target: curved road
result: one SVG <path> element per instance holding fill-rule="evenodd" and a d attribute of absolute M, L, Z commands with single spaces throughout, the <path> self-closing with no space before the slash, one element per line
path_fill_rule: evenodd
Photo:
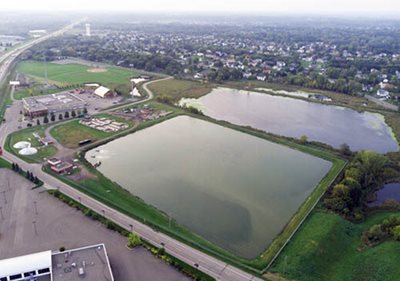
<path fill-rule="evenodd" d="M 3 158 L 10 162 L 18 163 L 21 168 L 32 172 L 45 183 L 45 188 L 50 189 L 58 189 L 63 193 L 79 202 L 123 227 L 129 230 L 131 229 L 146 240 L 156 246 L 161 247 L 164 245 L 165 250 L 170 254 L 190 265 L 196 266 L 202 271 L 219 280 L 243 281 L 248 280 L 262 280 L 254 276 L 191 247 L 160 232 L 154 230 L 148 226 L 113 209 L 95 200 L 89 196 L 64 183 L 48 174 L 43 171 L 41 164 L 29 164 L 8 152 L 3 150 Z M 4 122 L 0 128 L 0 143 L 3 148 L 7 136 L 12 129 L 8 122 Z M 154 95 L 148 88 L 150 84 L 160 80 L 146 82 L 143 87 L 148 92 L 148 97 L 140 102 L 145 102 L 152 99 Z M 32 42 L 15 53 L 8 54 L 13 55 L 12 60 L 8 60 L 7 69 L 14 59 L 24 50 L 36 44 Z M 64 32 L 71 25 L 40 40 L 34 41 L 37 43 Z M 4 78 L 5 72 L 0 73 L 0 81 Z M 168 77 L 161 80 L 172 79 Z M 0 61 L 4 62 L 4 57 Z"/>

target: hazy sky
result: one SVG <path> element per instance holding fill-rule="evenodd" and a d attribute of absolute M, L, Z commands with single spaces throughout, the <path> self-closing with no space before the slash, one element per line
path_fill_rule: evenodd
<path fill-rule="evenodd" d="M 135 0 L 19 0 L 15 1 L 5 0 L 0 0 L 0 11 L 21 9 L 26 10 L 46 11 L 51 10 L 91 10 L 95 11 L 102 10 L 108 11 L 113 10 L 144 12 L 152 11 L 157 12 L 220 12 L 243 13 L 253 12 L 264 13 L 288 13 L 299 14 L 303 13 L 320 14 L 351 14 L 355 13 L 361 15 L 366 14 L 370 15 L 387 13 L 393 15 L 400 13 L 400 0 L 292 0 L 143 0 L 139 1 Z"/>

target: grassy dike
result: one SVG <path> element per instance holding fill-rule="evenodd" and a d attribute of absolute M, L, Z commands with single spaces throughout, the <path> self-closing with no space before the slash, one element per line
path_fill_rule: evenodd
<path fill-rule="evenodd" d="M 109 138 L 105 139 L 85 148 L 79 155 L 81 162 L 96 178 L 86 179 L 80 182 L 73 181 L 63 177 L 58 177 L 63 181 L 101 202 L 121 212 L 147 224 L 154 228 L 207 253 L 220 259 L 252 273 L 260 274 L 270 263 L 292 235 L 320 198 L 342 170 L 345 165 L 346 161 L 342 160 L 330 151 L 321 148 L 314 144 L 303 145 L 295 142 L 292 139 L 284 138 L 270 134 L 247 127 L 243 127 L 215 120 L 205 116 L 191 114 L 181 109 L 153 102 L 149 102 L 152 106 L 175 112 L 166 117 L 158 120 L 146 122 L 133 129 Z M 166 120 L 184 114 L 210 122 L 267 140 L 272 141 L 327 160 L 333 163 L 332 167 L 328 174 L 323 178 L 314 191 L 298 210 L 281 233 L 273 242 L 264 253 L 254 260 L 249 260 L 236 256 L 199 236 L 173 221 L 169 229 L 169 217 L 154 207 L 149 205 L 141 199 L 131 194 L 117 184 L 108 179 L 89 164 L 84 157 L 85 152 L 120 137 L 151 126 Z"/>

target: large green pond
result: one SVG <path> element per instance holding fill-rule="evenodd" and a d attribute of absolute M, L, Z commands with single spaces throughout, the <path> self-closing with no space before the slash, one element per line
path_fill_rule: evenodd
<path fill-rule="evenodd" d="M 171 216 L 178 222 L 196 233 L 239 256 L 253 258 L 260 254 L 278 234 L 322 178 L 330 169 L 332 163 L 289 148 L 211 123 L 185 116 L 180 116 L 149 128 L 116 140 L 90 151 L 86 154 L 87 160 L 93 163 L 101 160 L 102 164 L 99 169 L 103 174 L 123 187 Z"/>

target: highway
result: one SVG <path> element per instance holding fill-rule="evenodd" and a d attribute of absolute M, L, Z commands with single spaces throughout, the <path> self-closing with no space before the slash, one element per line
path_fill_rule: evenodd
<path fill-rule="evenodd" d="M 61 29 L 41 37 L 22 44 L 22 45 L 18 46 L 14 49 L 4 54 L 0 57 L 0 83 L 2 82 L 8 72 L 10 66 L 15 59 L 24 51 L 28 49 L 37 44 L 49 39 L 60 35 L 67 31 L 76 25 L 84 21 L 86 19 L 81 19 L 66 26 Z"/>
<path fill-rule="evenodd" d="M 31 164 L 27 163 L 3 149 L 3 158 L 11 162 L 17 163 L 22 169 L 31 171 L 43 182 L 46 189 L 57 189 L 68 196 L 109 219 L 128 230 L 132 229 L 137 234 L 154 245 L 160 247 L 164 246 L 165 250 L 170 254 L 190 265 L 195 266 L 200 270 L 219 280 L 241 281 L 250 280 L 261 280 L 261 279 L 217 259 L 189 246 L 160 232 L 154 230 L 145 224 L 127 216 L 95 200 L 89 196 L 64 183 L 48 174 L 43 171 L 41 164 Z M 13 61 L 20 53 L 36 44 L 55 36 L 59 35 L 81 21 L 79 21 L 51 34 L 33 41 L 14 50 L 2 57 L 0 61 L 2 64 L 0 76 L 0 81 L 4 78 L 9 68 Z M 15 122 L 11 121 L 7 121 L 2 123 L 0 127 L 0 143 L 3 148 L 8 134 L 15 130 Z M 18 103 L 14 102 L 13 106 L 6 111 L 6 120 L 12 120 L 15 112 L 19 112 Z M 143 102 L 153 98 L 153 93 L 149 90 L 147 86 L 155 81 L 145 83 L 144 88 L 148 93 L 148 97 Z"/>

